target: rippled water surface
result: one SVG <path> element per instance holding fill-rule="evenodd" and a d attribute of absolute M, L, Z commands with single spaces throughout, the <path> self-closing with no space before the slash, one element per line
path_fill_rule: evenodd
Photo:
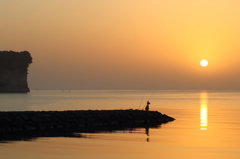
<path fill-rule="evenodd" d="M 12 139 L 0 141 L 0 159 L 24 159 L 28 158 L 41 159 L 65 159 L 69 158 L 74 159 L 80 158 L 95 159 L 108 159 L 136 158 L 140 159 L 153 158 L 157 158 L 210 159 L 234 159 L 240 158 L 240 93 L 233 91 L 135 91 L 71 91 L 35 91 L 25 94 L 0 94 L 0 111 L 27 111 L 32 110 L 36 111 L 47 110 L 81 110 L 96 109 L 100 110 L 105 109 L 143 109 L 147 100 L 150 100 L 150 110 L 156 110 L 175 118 L 175 121 L 160 125 L 158 128 L 150 128 L 148 134 L 145 128 L 140 128 L 110 132 L 88 133 L 82 133 L 76 132 L 75 136 L 53 135 L 38 137 L 33 137 L 27 140 L 22 138 L 22 141 Z M 61 134 L 61 132 L 55 132 Z"/>

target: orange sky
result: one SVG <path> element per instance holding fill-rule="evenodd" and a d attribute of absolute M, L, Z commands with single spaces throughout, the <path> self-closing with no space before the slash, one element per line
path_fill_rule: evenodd
<path fill-rule="evenodd" d="M 239 81 L 240 77 L 239 65 L 240 55 L 240 20 L 240 0 L 229 1 L 223 0 L 204 0 L 200 1 L 184 0 L 159 1 L 155 0 L 142 1 L 136 0 L 123 0 L 119 1 L 113 0 L 45 0 L 37 1 L 27 0 L 21 1 L 9 0 L 0 2 L 0 9 L 1 31 L 0 46 L 1 50 L 21 51 L 26 50 L 30 52 L 33 58 L 33 62 L 30 66 L 28 79 L 30 89 L 148 89 L 240 89 Z M 207 59 L 210 65 L 204 68 L 199 65 L 201 59 Z"/>

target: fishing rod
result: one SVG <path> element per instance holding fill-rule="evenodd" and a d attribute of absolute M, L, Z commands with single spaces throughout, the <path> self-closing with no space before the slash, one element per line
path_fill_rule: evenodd
<path fill-rule="evenodd" d="M 150 96 L 147 101 L 149 101 L 153 95 L 156 90 L 153 90 L 151 95 Z M 140 110 L 141 105 L 145 95 L 146 91 L 145 92 L 141 101 L 139 108 Z M 144 109 L 145 105 L 141 108 Z"/>
<path fill-rule="evenodd" d="M 148 102 L 153 95 L 156 90 L 153 90 L 152 94 L 151 95 L 148 100 Z"/>
<path fill-rule="evenodd" d="M 141 101 L 138 109 L 142 108 L 141 107 L 142 102 L 146 93 L 146 92 L 145 90 Z"/>

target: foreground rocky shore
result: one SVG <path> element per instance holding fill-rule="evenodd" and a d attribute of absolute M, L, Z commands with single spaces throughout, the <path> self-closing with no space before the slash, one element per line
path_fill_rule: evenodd
<path fill-rule="evenodd" d="M 148 112 L 141 110 L 134 110 L 130 109 L 128 110 L 88 110 L 82 111 L 84 110 L 68 111 L 24 111 L 4 112 L 0 112 L 0 132 L 30 131 L 35 130 L 71 129 L 74 128 L 82 128 L 105 127 L 121 127 L 129 125 L 156 125 L 164 123 L 175 120 L 175 119 L 159 112 L 155 111 L 148 111 Z"/>

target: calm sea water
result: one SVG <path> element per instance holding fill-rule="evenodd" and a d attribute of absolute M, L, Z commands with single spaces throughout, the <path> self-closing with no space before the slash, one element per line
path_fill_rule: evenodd
<path fill-rule="evenodd" d="M 149 128 L 149 136 L 145 134 L 145 128 L 113 132 L 91 133 L 81 133 L 81 138 L 69 137 L 39 137 L 29 141 L 12 141 L 4 143 L 0 143 L 0 159 L 24 159 L 28 158 L 41 159 L 77 159 L 81 158 L 92 159 L 111 159 L 134 158 L 141 159 L 152 158 L 150 159 L 164 158 L 203 159 L 234 159 L 240 158 L 240 93 L 233 91 L 134 91 L 128 90 L 126 91 L 35 91 L 25 94 L 0 94 L 0 111 L 53 110 L 81 110 L 96 109 L 100 110 L 105 109 L 143 109 L 147 100 L 150 100 L 150 110 L 156 110 L 175 118 L 177 120 L 162 125 L 158 128 Z"/>

